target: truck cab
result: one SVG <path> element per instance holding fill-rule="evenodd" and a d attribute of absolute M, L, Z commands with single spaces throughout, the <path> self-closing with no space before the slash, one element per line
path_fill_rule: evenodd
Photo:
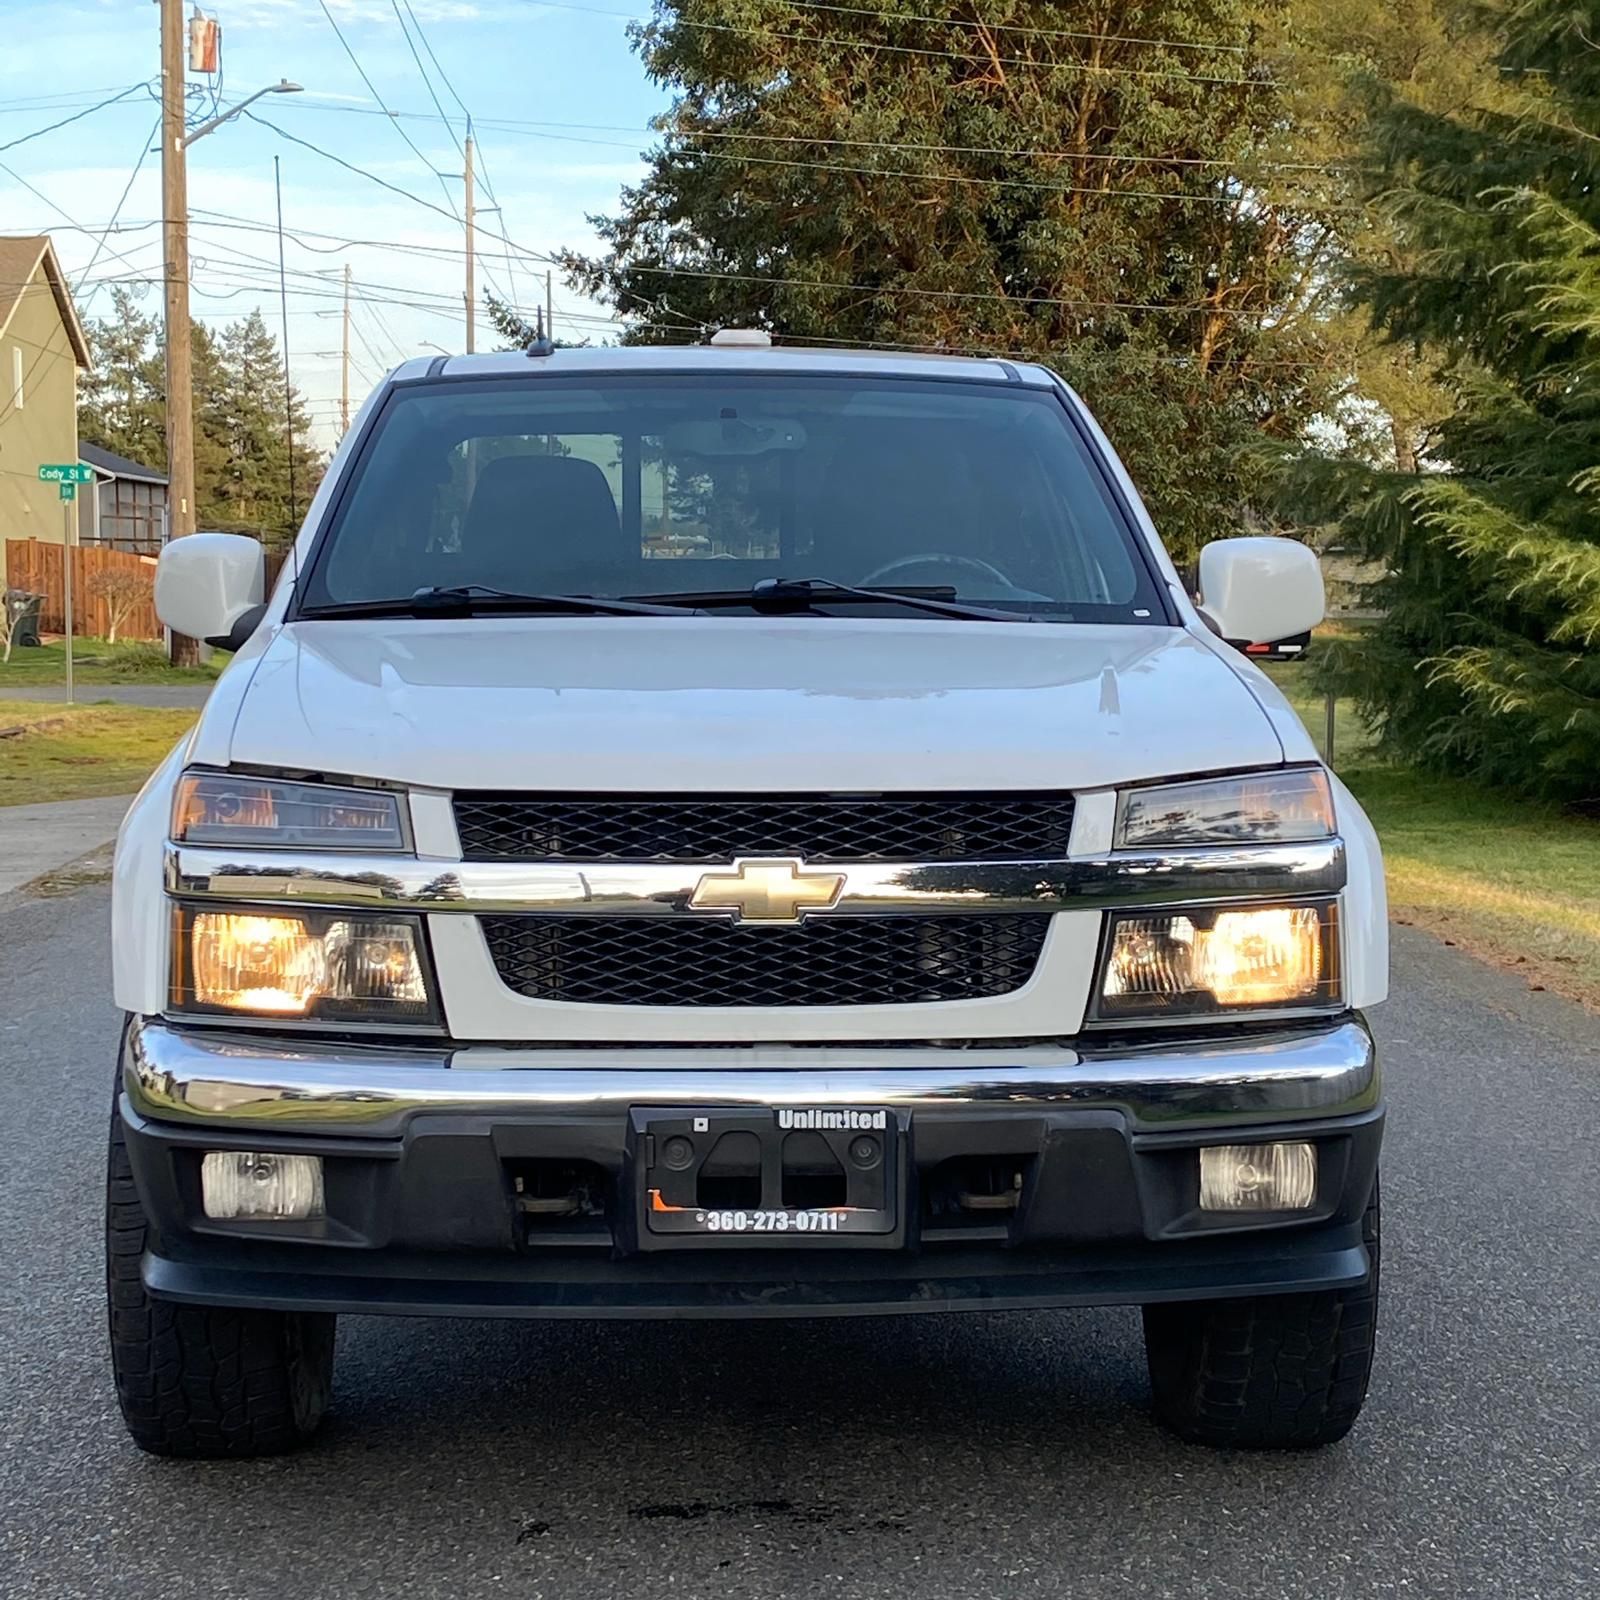
<path fill-rule="evenodd" d="M 108 1271 L 117 1395 L 133 1438 L 157 1454 L 239 1455 L 286 1449 L 312 1436 L 329 1402 L 339 1313 L 587 1318 L 828 1316 L 1141 1305 L 1156 1414 L 1185 1437 L 1222 1445 L 1295 1448 L 1342 1437 L 1363 1405 L 1376 1320 L 1381 1084 L 1366 1013 L 1388 986 L 1383 874 L 1375 834 L 1269 678 L 1229 642 L 1293 639 L 1321 619 L 1322 579 L 1309 549 L 1279 538 L 1220 539 L 1201 554 L 1199 602 L 1187 594 L 1126 472 L 1084 404 L 1047 368 L 1005 361 L 781 348 L 750 338 L 702 347 L 552 350 L 408 361 L 378 387 L 340 447 L 269 597 L 254 540 L 196 533 L 162 553 L 156 605 L 171 628 L 236 649 L 195 728 L 151 778 L 122 825 L 114 883 L 114 993 L 125 1015 L 110 1149 Z"/>

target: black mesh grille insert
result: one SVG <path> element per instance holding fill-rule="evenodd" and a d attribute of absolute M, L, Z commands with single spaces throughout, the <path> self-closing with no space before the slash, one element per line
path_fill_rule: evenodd
<path fill-rule="evenodd" d="M 714 919 L 524 915 L 485 916 L 480 920 L 499 976 L 511 989 L 531 998 L 554 1001 L 681 1007 L 787 1007 L 907 1004 L 992 997 L 1013 992 L 1032 976 L 1051 917 L 1033 915 L 814 917 L 793 926 L 757 928 Z"/>
<path fill-rule="evenodd" d="M 741 856 L 787 856 L 836 861 L 901 861 L 1061 859 L 1066 855 L 1073 814 L 1073 795 L 1054 792 L 883 796 L 723 797 L 562 796 L 459 792 L 453 801 L 463 854 L 466 860 L 508 859 L 718 862 Z"/>

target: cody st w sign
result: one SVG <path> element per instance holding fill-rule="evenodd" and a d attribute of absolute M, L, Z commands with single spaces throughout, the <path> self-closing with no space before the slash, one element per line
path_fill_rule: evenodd
<path fill-rule="evenodd" d="M 93 469 L 81 463 L 64 463 L 60 464 L 41 464 L 38 469 L 38 476 L 41 481 L 58 483 L 61 501 L 72 501 L 75 497 L 77 484 L 87 484 L 93 481 Z"/>

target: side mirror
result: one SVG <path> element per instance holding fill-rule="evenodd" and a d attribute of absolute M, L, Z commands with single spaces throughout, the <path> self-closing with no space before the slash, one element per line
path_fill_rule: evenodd
<path fill-rule="evenodd" d="M 1252 645 L 1271 645 L 1305 636 L 1325 615 L 1325 593 L 1319 559 L 1308 546 L 1280 537 L 1242 537 L 1212 542 L 1201 550 L 1198 569 L 1201 616 L 1223 639 L 1243 649 Z"/>
<path fill-rule="evenodd" d="M 249 636 L 260 619 L 265 594 L 265 559 L 260 542 L 247 536 L 219 533 L 196 533 L 174 539 L 161 550 L 156 570 L 154 604 L 160 620 L 175 632 L 228 649 L 237 649 Z"/>

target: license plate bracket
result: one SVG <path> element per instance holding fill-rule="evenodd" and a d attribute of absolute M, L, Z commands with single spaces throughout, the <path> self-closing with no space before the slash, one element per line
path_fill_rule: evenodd
<path fill-rule="evenodd" d="M 647 1251 L 680 1248 L 895 1248 L 904 1244 L 906 1152 L 910 1128 L 909 1113 L 864 1105 L 853 1107 L 696 1107 L 633 1108 L 630 1113 L 630 1172 L 636 1248 Z"/>

